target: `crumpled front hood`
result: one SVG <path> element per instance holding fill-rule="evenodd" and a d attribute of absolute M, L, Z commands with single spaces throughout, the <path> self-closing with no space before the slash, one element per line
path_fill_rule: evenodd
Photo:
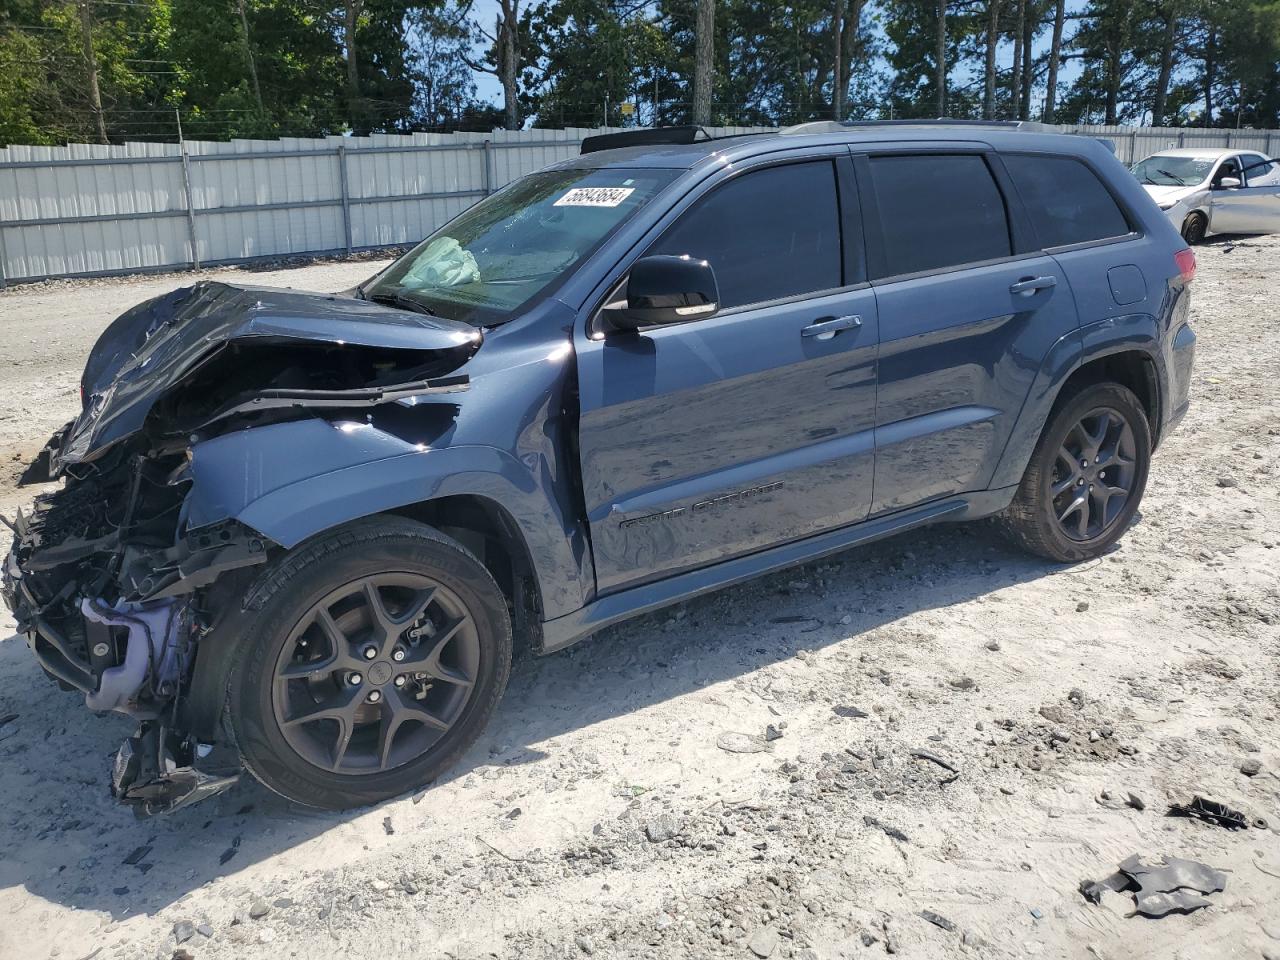
<path fill-rule="evenodd" d="M 219 282 L 204 281 L 137 305 L 116 319 L 99 338 L 88 359 L 81 383 L 83 409 L 54 453 L 54 474 L 65 464 L 89 460 L 109 446 L 139 431 L 154 403 L 228 343 L 260 339 L 264 342 L 360 346 L 446 354 L 456 369 L 477 351 L 482 341 L 481 331 L 467 324 L 339 296 L 263 287 L 235 287 Z"/>

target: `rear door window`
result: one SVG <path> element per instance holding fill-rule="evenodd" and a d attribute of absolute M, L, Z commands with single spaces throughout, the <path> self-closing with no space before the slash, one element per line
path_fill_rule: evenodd
<path fill-rule="evenodd" d="M 716 188 L 686 212 L 647 253 L 652 254 L 685 255 L 709 261 L 715 271 L 723 309 L 835 289 L 842 285 L 840 213 L 833 162 L 822 160 L 775 166 L 744 174 Z"/>
<path fill-rule="evenodd" d="M 1054 247 L 1124 236 L 1131 232 L 1127 219 L 1111 194 L 1093 171 L 1080 161 L 1071 158 L 1026 154 L 1005 154 L 1002 159 L 1022 200 L 1043 247 Z"/>
<path fill-rule="evenodd" d="M 869 158 L 884 247 L 884 275 L 891 276 L 935 270 L 1010 256 L 1012 251 L 1008 218 L 1003 198 L 983 156 L 974 154 L 956 155 L 923 154 L 876 156 Z"/>

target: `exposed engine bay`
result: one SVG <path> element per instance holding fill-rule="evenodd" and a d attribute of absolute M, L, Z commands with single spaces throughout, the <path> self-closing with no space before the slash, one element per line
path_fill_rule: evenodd
<path fill-rule="evenodd" d="M 81 692 L 90 710 L 119 712 L 139 721 L 139 732 L 121 747 L 112 775 L 112 793 L 144 815 L 177 808 L 224 789 L 236 780 L 239 767 L 196 769 L 214 750 L 189 732 L 183 704 L 201 648 L 235 592 L 224 588 L 230 575 L 266 563 L 280 548 L 268 538 L 230 516 L 191 518 L 192 448 L 227 433 L 303 418 L 349 420 L 399 400 L 466 389 L 467 377 L 450 375 L 479 349 L 481 332 L 464 324 L 387 308 L 352 298 L 200 283 L 137 306 L 113 322 L 92 350 L 81 384 L 82 412 L 52 438 L 19 481 L 24 485 L 61 482 L 62 487 L 36 496 L 33 510 L 9 523 L 15 538 L 0 579 L 4 597 L 44 671 L 66 689 Z"/>

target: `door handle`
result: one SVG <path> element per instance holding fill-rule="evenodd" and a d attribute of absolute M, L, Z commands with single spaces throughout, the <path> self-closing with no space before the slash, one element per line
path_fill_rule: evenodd
<path fill-rule="evenodd" d="M 840 317 L 822 319 L 802 328 L 801 333 L 802 337 L 814 337 L 824 340 L 830 339 L 843 330 L 860 327 L 862 323 L 861 317 L 856 315 L 848 315 Z"/>
<path fill-rule="evenodd" d="M 1031 296 L 1041 290 L 1049 289 L 1056 286 L 1056 277 L 1050 276 L 1026 278 L 1012 284 L 1009 289 L 1014 295 Z"/>

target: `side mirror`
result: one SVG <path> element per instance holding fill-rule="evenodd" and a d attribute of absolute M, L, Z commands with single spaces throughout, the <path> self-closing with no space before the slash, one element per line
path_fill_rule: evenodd
<path fill-rule="evenodd" d="M 1219 189 L 1236 189 L 1242 187 L 1242 181 L 1237 177 L 1225 176 L 1219 179 L 1218 185 Z"/>
<path fill-rule="evenodd" d="M 719 304 L 718 288 L 713 269 L 707 261 L 685 256 L 658 255 L 641 258 L 632 266 L 627 282 L 627 301 L 625 307 L 615 306 L 605 308 L 600 314 L 610 328 L 616 330 L 633 330 L 646 326 L 678 323 L 710 317 L 717 311 Z"/>

